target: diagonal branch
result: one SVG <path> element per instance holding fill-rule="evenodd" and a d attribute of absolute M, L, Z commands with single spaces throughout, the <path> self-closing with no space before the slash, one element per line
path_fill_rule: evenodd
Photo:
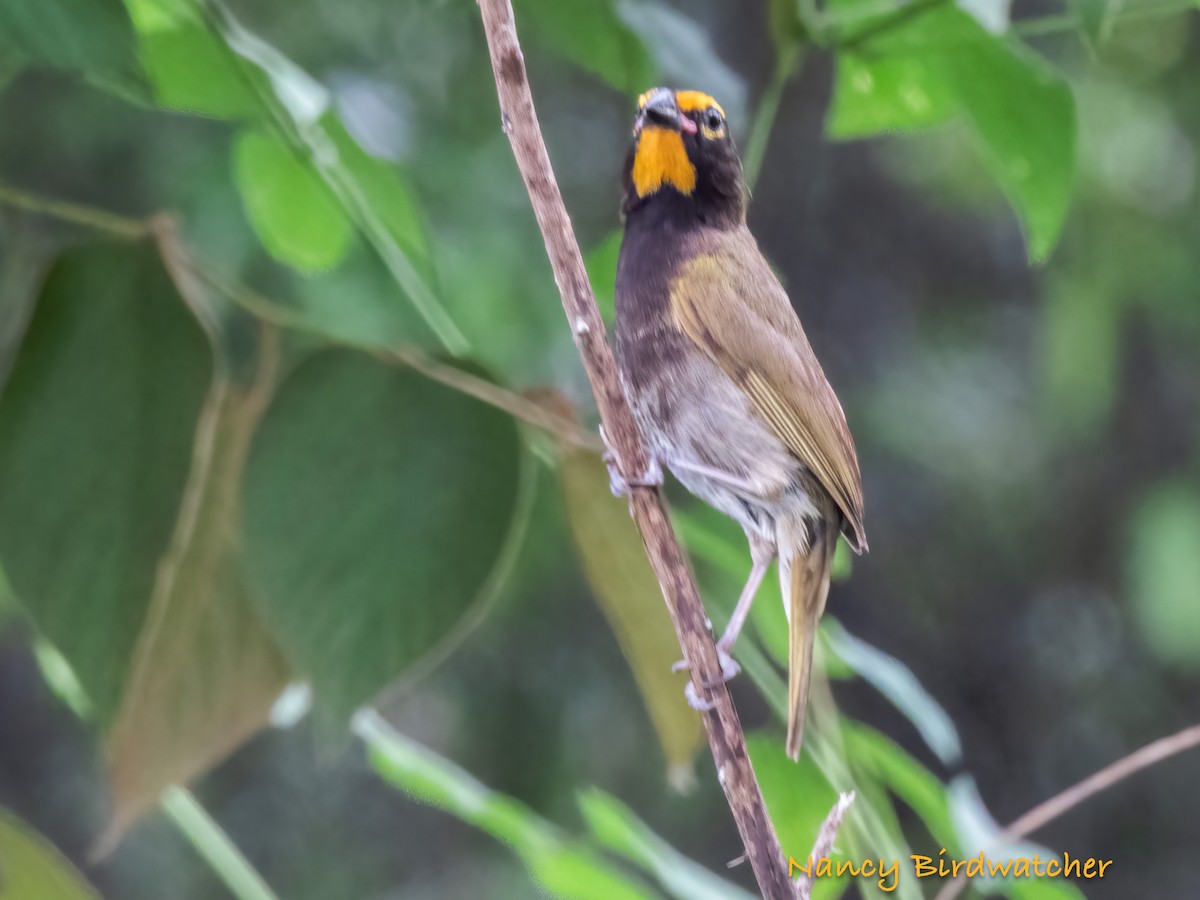
<path fill-rule="evenodd" d="M 1038 805 L 1021 816 L 1001 832 L 1000 839 L 1010 841 L 1027 836 L 1091 797 L 1104 791 L 1139 771 L 1184 751 L 1200 745 L 1200 725 L 1194 725 L 1172 735 L 1158 739 L 1129 754 Z M 963 875 L 943 886 L 935 900 L 954 900 L 966 886 L 969 879 Z"/>
<path fill-rule="evenodd" d="M 623 473 L 647 471 L 648 453 L 626 401 L 577 242 L 555 180 L 535 112 L 509 0 L 479 0 L 500 103 L 502 121 L 527 188 L 571 329 L 597 402 L 603 425 Z M 668 607 L 698 696 L 707 696 L 713 707 L 703 715 L 718 775 L 763 896 L 771 900 L 796 897 L 796 891 L 787 874 L 783 853 L 771 822 L 747 752 L 743 731 L 722 675 L 710 629 L 689 565 L 675 536 L 658 489 L 639 487 L 632 489 L 631 509 Z"/>

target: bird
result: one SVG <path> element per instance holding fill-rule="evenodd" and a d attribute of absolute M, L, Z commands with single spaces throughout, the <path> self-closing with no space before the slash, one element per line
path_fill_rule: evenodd
<path fill-rule="evenodd" d="M 795 761 L 801 752 L 816 630 L 828 598 L 832 560 L 840 534 L 857 554 L 867 550 L 861 476 L 854 443 L 841 405 L 815 355 L 786 292 L 747 226 L 748 189 L 723 108 L 708 93 L 659 87 L 639 96 L 631 144 L 623 169 L 622 236 L 615 283 L 615 352 L 624 393 L 649 447 L 651 469 L 633 478 L 609 466 L 618 488 L 661 483 L 661 463 L 691 493 L 740 523 L 748 539 L 752 568 L 717 648 L 726 681 L 738 673 L 731 653 L 763 579 L 776 558 L 789 629 L 787 754 Z"/>

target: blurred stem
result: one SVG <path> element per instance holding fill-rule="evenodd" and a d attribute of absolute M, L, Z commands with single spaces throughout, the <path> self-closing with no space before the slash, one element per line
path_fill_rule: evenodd
<path fill-rule="evenodd" d="M 521 394 L 434 358 L 417 347 L 353 346 L 357 349 L 372 353 L 384 361 L 408 367 L 431 379 L 498 409 L 521 421 L 554 435 L 569 445 L 602 453 L 604 446 L 596 434 Z M 173 242 L 182 264 L 217 292 L 255 317 L 280 327 L 315 336 L 331 343 L 342 343 L 329 337 L 286 306 L 260 294 L 235 278 L 220 271 L 218 267 L 202 260 L 195 251 L 176 238 Z M 130 240 L 144 238 L 154 233 L 155 221 L 126 218 L 106 211 L 49 198 L 23 191 L 0 182 L 0 204 L 26 210 Z"/>
<path fill-rule="evenodd" d="M 434 291 L 376 211 L 356 178 L 340 161 L 336 147 L 317 117 L 310 121 L 297 117 L 277 95 L 279 88 L 265 89 L 259 80 L 251 76 L 251 67 L 266 74 L 274 85 L 286 83 L 287 75 L 302 72 L 271 46 L 243 27 L 224 6 L 215 0 L 190 0 L 192 6 L 218 40 L 267 118 L 296 151 L 304 155 L 333 197 L 375 250 L 399 287 L 446 350 L 453 356 L 464 357 L 470 354 L 470 344 L 446 311 Z"/>
<path fill-rule="evenodd" d="M 951 0 L 911 0 L 902 3 L 886 0 L 882 3 L 855 6 L 839 16 L 825 15 L 817 20 L 822 24 L 815 38 L 823 45 L 829 43 L 837 50 L 851 50 L 937 7 L 950 4 Z M 1034 37 L 1074 30 L 1084 26 L 1081 17 L 1074 11 L 1030 18 L 1012 22 L 1009 29 L 1014 34 L 1024 37 Z M 1185 13 L 1196 8 L 1196 0 L 1168 0 L 1162 2 L 1123 7 L 1112 14 L 1112 24 L 1164 17 Z M 841 35 L 842 30 L 861 22 L 869 22 L 860 31 Z"/>
<path fill-rule="evenodd" d="M 181 787 L 171 787 L 162 794 L 162 808 L 200 855 L 204 858 L 234 896 L 240 900 L 278 900 L 276 895 L 224 832 L 190 792 Z"/>
<path fill-rule="evenodd" d="M 43 197 L 0 183 L 0 204 L 49 216 L 58 219 L 109 233 L 127 239 L 143 238 L 151 232 L 151 224 L 147 221 L 123 217 L 112 213 Z"/>
<path fill-rule="evenodd" d="M 1154 741 L 1140 748 L 1038 805 L 1021 816 L 1000 833 L 998 841 L 1010 841 L 1025 837 L 1092 797 L 1105 791 L 1136 773 L 1180 753 L 1200 746 L 1200 725 L 1193 725 L 1174 734 Z M 960 876 L 944 886 L 934 900 L 953 900 L 964 890 L 970 879 L 965 876 Z"/>
<path fill-rule="evenodd" d="M 1196 0 L 1176 0 L 1176 2 L 1150 3 L 1132 7 L 1124 7 L 1111 14 L 1111 28 L 1122 23 L 1168 17 L 1182 14 L 1197 9 Z M 1024 37 L 1036 37 L 1074 30 L 1083 26 L 1080 16 L 1075 13 L 1063 13 L 1026 19 L 1012 23 L 1012 32 Z"/>
<path fill-rule="evenodd" d="M 758 178 L 786 85 L 802 65 L 806 49 L 800 41 L 792 41 L 779 51 L 771 80 L 761 98 L 752 123 L 743 160 L 744 175 L 747 188 L 752 191 Z"/>

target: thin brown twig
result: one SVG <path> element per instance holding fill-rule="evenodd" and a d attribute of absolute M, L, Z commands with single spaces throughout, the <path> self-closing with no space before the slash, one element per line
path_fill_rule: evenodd
<path fill-rule="evenodd" d="M 648 454 L 623 392 L 614 359 L 565 207 L 553 172 L 535 112 L 510 0 L 479 0 L 499 101 L 502 125 L 509 138 L 539 226 L 571 330 L 598 405 L 602 422 L 623 473 L 641 473 L 647 470 Z M 698 696 L 707 697 L 711 707 L 703 716 L 718 775 L 762 894 L 769 900 L 798 897 L 748 756 L 743 731 L 722 675 L 710 629 L 690 568 L 672 527 L 658 489 L 637 486 L 631 492 L 630 507 L 664 596 Z"/>
<path fill-rule="evenodd" d="M 1012 822 L 998 837 L 1003 841 L 1012 841 L 1029 835 L 1088 799 L 1108 789 L 1141 770 L 1194 747 L 1200 746 L 1200 724 L 1188 727 L 1173 735 L 1158 739 L 1129 754 L 1038 805 Z M 934 900 L 954 900 L 966 887 L 969 879 L 963 875 L 945 885 Z"/>

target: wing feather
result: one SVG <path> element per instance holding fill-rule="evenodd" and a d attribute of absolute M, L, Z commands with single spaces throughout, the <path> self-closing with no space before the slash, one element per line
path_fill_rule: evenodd
<path fill-rule="evenodd" d="M 748 393 L 754 408 L 828 492 L 845 518 L 847 536 L 856 551 L 866 550 L 861 479 L 853 442 L 840 404 L 819 365 L 784 290 L 746 230 L 718 237 L 683 264 L 671 284 L 671 312 L 677 326 Z"/>

